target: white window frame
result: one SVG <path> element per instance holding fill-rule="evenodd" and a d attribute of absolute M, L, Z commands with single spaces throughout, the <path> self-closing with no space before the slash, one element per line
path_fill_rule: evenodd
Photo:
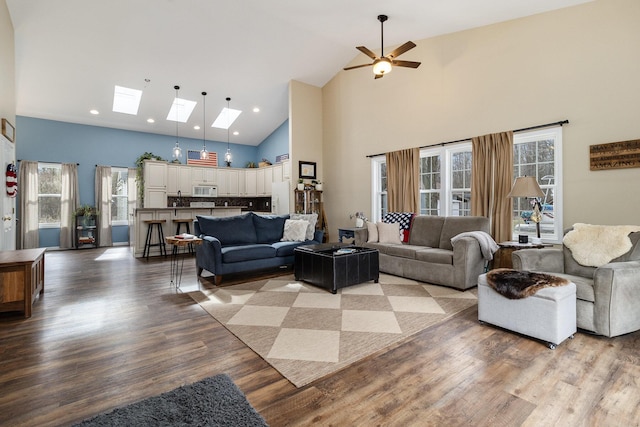
<path fill-rule="evenodd" d="M 128 178 L 124 182 L 125 186 L 125 191 L 128 193 L 125 195 L 120 195 L 112 194 L 111 198 L 112 202 L 115 198 L 124 198 L 128 201 L 124 205 L 128 207 L 129 202 L 128 185 Z M 115 173 L 119 172 L 123 172 L 127 173 L 127 177 L 128 177 L 129 171 L 127 168 L 113 167 L 111 168 L 112 174 L 112 180 Z M 128 225 L 128 219 L 126 218 L 123 220 L 112 220 L 112 226 L 119 226 Z"/>
<path fill-rule="evenodd" d="M 44 223 L 38 222 L 38 229 L 44 229 L 61 228 L 61 222 L 51 223 Z M 62 165 L 60 163 L 38 162 L 38 169 L 42 166 L 48 168 L 59 169 L 61 174 L 61 169 Z M 58 196 L 61 202 L 61 193 L 54 193 L 48 194 L 40 193 L 38 187 L 38 200 L 41 196 L 52 197 Z M 37 177 L 40 179 L 40 176 Z"/>
<path fill-rule="evenodd" d="M 372 190 L 371 221 L 376 222 L 381 221 L 380 213 L 382 210 L 381 195 L 386 195 L 388 191 L 382 191 L 381 184 L 381 174 L 380 172 L 381 164 L 386 163 L 386 156 L 382 155 L 378 156 L 371 157 L 371 174 Z"/>
<path fill-rule="evenodd" d="M 561 244 L 564 232 L 563 221 L 563 193 L 562 154 L 563 150 L 562 139 L 562 126 L 556 126 L 547 128 L 514 134 L 514 147 L 518 144 L 547 139 L 554 139 L 554 184 L 548 184 L 540 181 L 540 177 L 536 177 L 543 191 L 549 189 L 553 191 L 553 214 L 554 218 L 553 227 L 553 231 L 550 233 L 541 232 L 541 240 L 545 243 Z M 537 234 L 533 231 L 521 232 L 514 226 L 512 239 L 517 242 L 519 234 L 526 234 L 532 238 Z M 514 158 L 514 172 L 517 159 Z"/>

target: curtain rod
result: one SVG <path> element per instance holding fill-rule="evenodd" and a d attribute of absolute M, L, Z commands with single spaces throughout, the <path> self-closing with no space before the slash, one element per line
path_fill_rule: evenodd
<path fill-rule="evenodd" d="M 118 168 L 124 169 L 128 169 L 135 168 L 132 166 L 122 166 L 110 165 L 107 167 Z M 95 167 L 102 166 L 108 166 L 106 165 L 100 165 L 96 164 Z"/>
<path fill-rule="evenodd" d="M 66 162 L 61 162 L 45 161 L 35 160 L 35 162 L 42 163 L 58 164 L 62 164 Z M 19 162 L 23 161 L 23 159 L 17 159 L 17 162 Z M 76 165 L 80 165 L 80 163 L 76 163 Z"/>
<path fill-rule="evenodd" d="M 555 122 L 539 125 L 513 130 L 514 134 L 515 133 L 538 129 L 559 125 L 561 126 L 569 123 L 569 120 L 565 120 L 561 121 Z M 443 146 L 451 144 L 458 143 L 471 140 L 472 137 L 469 138 L 459 139 L 458 140 L 439 143 L 431 145 L 427 145 L 418 147 L 419 148 L 425 148 L 437 146 Z M 380 154 L 367 155 L 368 158 L 375 157 L 386 154 L 387 153 L 378 153 Z"/>

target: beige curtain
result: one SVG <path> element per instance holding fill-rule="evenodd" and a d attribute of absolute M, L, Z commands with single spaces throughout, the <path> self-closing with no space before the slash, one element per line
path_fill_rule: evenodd
<path fill-rule="evenodd" d="M 387 186 L 388 208 L 388 212 L 410 212 L 419 213 L 420 204 L 419 197 L 419 148 L 412 148 L 388 153 L 386 154 L 387 172 Z"/>
<path fill-rule="evenodd" d="M 110 166 L 96 166 L 95 177 L 95 203 L 97 211 L 98 221 L 98 240 L 99 246 L 113 246 L 112 237 L 111 201 L 112 197 L 112 172 Z"/>
<path fill-rule="evenodd" d="M 471 215 L 489 217 L 491 225 L 491 234 L 496 242 L 508 241 L 512 238 L 512 200 L 507 195 L 511 189 L 513 173 L 513 131 L 500 133 L 481 136 L 472 138 L 472 177 L 471 196 L 472 202 Z"/>
<path fill-rule="evenodd" d="M 60 239 L 59 244 L 60 248 L 69 249 L 75 247 L 75 212 L 79 205 L 78 181 L 77 164 L 73 163 L 63 163 L 61 166 L 61 200 L 60 223 Z"/>
<path fill-rule="evenodd" d="M 38 189 L 38 162 L 32 161 L 21 161 L 19 165 L 18 183 L 20 187 L 19 196 L 20 220 L 19 247 L 23 249 L 35 248 L 39 247 L 39 232 Z"/>

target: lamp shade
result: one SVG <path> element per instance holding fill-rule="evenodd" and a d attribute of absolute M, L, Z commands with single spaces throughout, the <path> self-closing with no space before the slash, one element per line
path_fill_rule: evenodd
<path fill-rule="evenodd" d="M 506 197 L 526 197 L 531 198 L 540 197 L 544 197 L 544 194 L 541 189 L 535 177 L 531 176 L 523 176 L 521 177 L 517 177 L 514 183 L 510 192 Z"/>
<path fill-rule="evenodd" d="M 373 73 L 376 75 L 382 75 L 387 74 L 392 71 L 392 66 L 391 62 L 388 58 L 384 57 L 375 60 L 373 67 Z"/>

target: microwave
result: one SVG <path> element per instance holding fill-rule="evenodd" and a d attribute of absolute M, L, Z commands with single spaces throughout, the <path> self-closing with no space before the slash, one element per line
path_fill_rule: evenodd
<path fill-rule="evenodd" d="M 192 197 L 217 197 L 217 188 L 216 186 L 204 185 L 197 185 L 192 187 Z"/>

